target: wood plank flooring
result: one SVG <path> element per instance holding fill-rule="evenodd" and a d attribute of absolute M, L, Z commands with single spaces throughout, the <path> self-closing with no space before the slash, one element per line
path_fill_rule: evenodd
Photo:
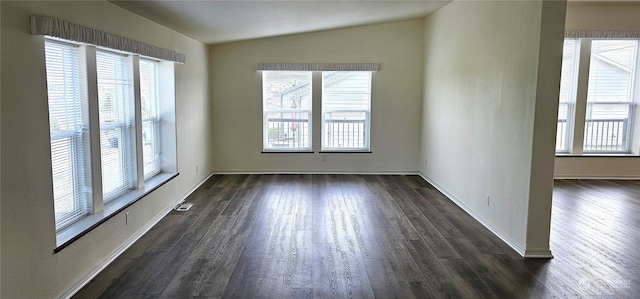
<path fill-rule="evenodd" d="M 604 181 L 555 181 L 551 246 L 555 259 L 523 259 L 490 232 L 418 176 L 342 175 L 214 175 L 186 200 L 195 204 L 188 212 L 172 212 L 76 294 L 74 298 L 424 298 L 546 298 L 559 297 L 582 298 L 634 298 L 640 291 L 640 182 Z"/>

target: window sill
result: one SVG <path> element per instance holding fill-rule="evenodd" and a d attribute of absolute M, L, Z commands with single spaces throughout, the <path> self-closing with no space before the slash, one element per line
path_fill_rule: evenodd
<path fill-rule="evenodd" d="M 626 153 L 585 153 L 581 154 L 561 153 L 556 153 L 555 156 L 557 158 L 571 157 L 572 158 L 578 158 L 582 157 L 587 158 L 622 158 L 636 158 L 640 157 L 640 156 L 636 154 Z"/>
<path fill-rule="evenodd" d="M 59 252 L 83 236 L 146 196 L 163 185 L 179 175 L 178 173 L 161 173 L 146 181 L 143 189 L 133 190 L 119 197 L 112 200 L 104 206 L 103 210 L 95 214 L 88 215 L 75 223 L 57 233 L 56 240 L 57 247 L 54 249 L 54 253 Z"/>
<path fill-rule="evenodd" d="M 322 153 L 372 153 L 372 151 L 364 150 L 323 150 L 319 152 Z"/>
<path fill-rule="evenodd" d="M 260 153 L 266 154 L 275 153 L 314 153 L 314 151 L 306 150 L 264 150 Z"/>

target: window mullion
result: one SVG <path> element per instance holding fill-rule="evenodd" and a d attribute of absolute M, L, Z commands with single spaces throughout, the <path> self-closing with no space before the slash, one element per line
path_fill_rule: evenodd
<path fill-rule="evenodd" d="M 322 96 L 322 72 L 313 72 L 312 75 L 312 123 L 311 125 L 312 139 L 311 143 L 314 151 L 320 151 L 322 142 L 322 129 L 323 125 L 322 104 L 321 100 Z"/>
<path fill-rule="evenodd" d="M 636 155 L 640 154 L 640 122 L 636 121 L 636 120 L 640 119 L 640 109 L 637 109 L 638 104 L 640 101 L 640 39 L 636 42 L 639 43 L 636 47 L 635 58 L 635 69 L 633 79 L 630 108 L 631 110 L 630 114 L 631 118 L 629 121 L 631 122 L 631 129 L 629 141 L 629 150 L 632 154 Z"/>
<path fill-rule="evenodd" d="M 573 136 L 571 154 L 582 154 L 583 150 L 585 129 L 585 123 L 587 108 L 587 101 L 591 52 L 591 39 L 580 39 L 580 51 L 578 73 L 577 87 L 573 128 Z"/>
<path fill-rule="evenodd" d="M 82 46 L 81 50 L 84 56 L 86 67 L 86 89 L 88 101 L 86 101 L 89 115 L 88 124 L 90 150 L 89 152 L 91 164 L 90 170 L 91 172 L 92 198 L 93 202 L 93 213 L 97 213 L 103 211 L 102 172 L 102 163 L 100 143 L 100 130 L 99 115 L 98 94 L 97 77 L 96 54 L 96 48 L 93 46 Z"/>

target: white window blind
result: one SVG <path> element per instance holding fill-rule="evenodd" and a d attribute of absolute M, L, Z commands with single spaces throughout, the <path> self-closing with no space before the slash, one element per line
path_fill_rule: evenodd
<path fill-rule="evenodd" d="M 96 51 L 96 67 L 98 83 L 98 97 L 102 167 L 102 174 L 103 194 L 105 202 L 132 188 L 132 182 L 133 166 L 131 154 L 132 150 L 132 135 L 131 100 L 132 84 L 129 78 L 129 69 L 128 60 L 125 55 L 102 51 Z"/>
<path fill-rule="evenodd" d="M 86 113 L 83 109 L 81 92 L 82 88 L 81 68 L 78 50 L 76 46 L 53 41 L 45 40 L 47 84 L 50 128 L 51 153 L 53 188 L 56 230 L 60 230 L 78 220 L 91 211 L 93 203 L 90 199 L 89 170 L 89 164 L 87 160 L 88 144 L 88 133 L 85 125 Z"/>
<path fill-rule="evenodd" d="M 139 63 L 141 100 L 142 128 L 143 159 L 144 169 L 144 174 L 145 180 L 160 172 L 160 127 L 158 89 L 157 62 L 149 60 L 141 59 Z"/>
<path fill-rule="evenodd" d="M 291 71 L 263 71 L 263 146 L 265 151 L 294 150 L 311 150 L 311 101 L 312 95 L 311 72 Z"/>
<path fill-rule="evenodd" d="M 369 150 L 370 112 L 371 90 L 371 72 L 322 72 L 322 150 Z"/>
<path fill-rule="evenodd" d="M 585 127 L 584 146 L 584 151 L 628 151 L 630 133 L 634 99 L 633 94 L 636 75 L 637 40 L 593 40 L 591 46 L 591 54 L 589 74 L 589 83 L 587 97 L 587 110 Z"/>

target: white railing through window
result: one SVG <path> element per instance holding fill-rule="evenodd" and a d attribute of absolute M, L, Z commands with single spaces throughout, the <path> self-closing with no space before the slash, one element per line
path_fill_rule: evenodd
<path fill-rule="evenodd" d="M 584 152 L 624 152 L 629 151 L 630 120 L 633 113 L 634 104 L 629 102 L 588 102 L 587 107 L 587 116 L 585 120 L 584 137 Z"/>
<path fill-rule="evenodd" d="M 335 110 L 333 111 L 324 113 L 324 137 L 324 147 L 328 149 L 337 148 L 362 149 L 367 147 L 367 127 L 368 110 Z"/>
<path fill-rule="evenodd" d="M 627 141 L 628 123 L 628 118 L 622 119 L 586 119 L 584 147 L 585 151 L 628 151 Z"/>
<path fill-rule="evenodd" d="M 309 146 L 308 141 L 309 139 L 307 135 L 309 131 L 309 117 L 310 111 L 306 110 L 281 110 L 273 111 L 273 110 L 268 113 L 267 121 L 268 141 L 269 147 L 276 148 L 308 148 Z"/>

